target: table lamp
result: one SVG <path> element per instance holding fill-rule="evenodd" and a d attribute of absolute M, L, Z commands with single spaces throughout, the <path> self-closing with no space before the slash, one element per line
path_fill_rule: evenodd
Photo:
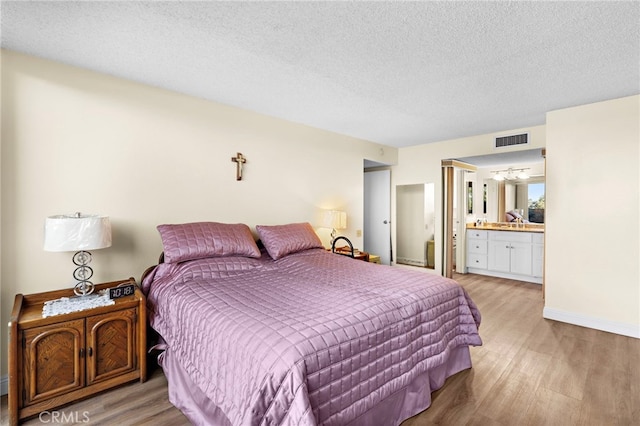
<path fill-rule="evenodd" d="M 45 231 L 44 250 L 53 252 L 76 251 L 72 259 L 77 268 L 74 270 L 73 277 L 78 281 L 74 288 L 74 293 L 78 296 L 85 296 L 93 292 L 94 286 L 90 279 L 93 274 L 92 268 L 88 265 L 91 261 L 91 253 L 87 250 L 95 250 L 110 247 L 112 243 L 110 222 L 108 216 L 77 213 L 73 214 L 51 216 L 46 218 Z"/>
<path fill-rule="evenodd" d="M 336 232 L 337 229 L 347 229 L 347 220 L 346 213 L 342 211 L 333 210 L 329 210 L 324 212 L 323 219 L 323 227 L 332 229 L 331 236 L 331 245 L 332 245 L 337 235 Z"/>

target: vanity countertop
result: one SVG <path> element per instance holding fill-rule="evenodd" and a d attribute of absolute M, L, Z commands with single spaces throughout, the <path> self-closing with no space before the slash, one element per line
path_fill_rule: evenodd
<path fill-rule="evenodd" d="M 544 225 L 540 224 L 535 224 L 525 223 L 523 228 L 522 224 L 517 228 L 515 223 L 508 223 L 489 223 L 479 226 L 474 223 L 467 223 L 466 228 L 469 229 L 483 230 L 500 231 L 528 232 L 540 233 L 544 233 Z"/>

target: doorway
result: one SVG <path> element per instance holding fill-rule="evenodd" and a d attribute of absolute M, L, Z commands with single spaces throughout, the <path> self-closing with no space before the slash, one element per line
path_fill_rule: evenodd
<path fill-rule="evenodd" d="M 527 182 L 544 184 L 546 172 L 546 150 L 542 148 L 528 150 L 489 154 L 442 161 L 443 203 L 442 201 L 443 223 L 442 233 L 444 238 L 442 248 L 443 258 L 441 263 L 443 276 L 453 276 L 453 248 L 456 241 L 453 238 L 454 220 L 453 216 L 454 200 L 460 203 L 461 198 L 455 199 L 456 189 L 454 185 L 456 173 L 454 167 L 467 164 L 475 168 L 475 181 L 473 185 L 465 186 L 466 178 L 461 180 L 463 184 L 456 187 L 465 192 L 473 207 L 466 211 L 472 221 L 505 222 L 505 212 L 513 208 L 524 209 L 531 223 L 541 223 L 545 220 L 533 219 L 536 214 L 543 217 L 545 201 L 544 192 L 533 190 L 529 198 L 529 187 L 520 191 L 514 188 L 510 196 L 505 187 L 505 182 L 497 179 L 493 176 L 505 170 L 516 169 L 526 170 L 528 177 Z M 462 257 L 461 272 L 465 273 L 466 267 L 465 250 L 460 246 L 465 244 L 466 224 L 462 223 L 461 232 L 457 236 L 457 249 Z M 544 269 L 544 258 L 542 262 L 543 268 L 542 293 L 543 299 L 545 290 Z"/>

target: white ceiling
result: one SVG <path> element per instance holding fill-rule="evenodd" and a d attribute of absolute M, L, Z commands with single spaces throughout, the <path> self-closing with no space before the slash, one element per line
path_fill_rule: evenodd
<path fill-rule="evenodd" d="M 640 93 L 640 2 L 404 2 L 186 2 L 18 2 L 2 1 L 0 10 L 2 47 L 301 123 L 398 147 L 544 124 L 546 111 Z"/>

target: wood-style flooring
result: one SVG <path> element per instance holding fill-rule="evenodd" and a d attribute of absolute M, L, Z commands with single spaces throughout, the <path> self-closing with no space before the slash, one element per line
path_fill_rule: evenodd
<path fill-rule="evenodd" d="M 469 274 L 454 277 L 462 284 L 479 307 L 482 314 L 481 334 L 483 346 L 471 349 L 473 367 L 448 379 L 443 388 L 433 393 L 431 408 L 404 422 L 401 426 L 444 425 L 594 425 L 640 425 L 640 340 L 543 319 L 541 289 L 539 285 Z M 186 418 L 168 402 L 166 381 L 161 369 L 152 370 L 146 383 L 132 383 L 61 409 L 67 419 L 76 418 L 78 424 L 105 425 L 142 425 L 167 426 L 188 425 Z M 7 401 L 4 395 L 1 402 L 1 424 L 7 424 Z M 43 424 L 37 417 L 24 423 L 28 425 Z M 44 422 L 54 424 L 52 418 L 44 416 Z"/>

